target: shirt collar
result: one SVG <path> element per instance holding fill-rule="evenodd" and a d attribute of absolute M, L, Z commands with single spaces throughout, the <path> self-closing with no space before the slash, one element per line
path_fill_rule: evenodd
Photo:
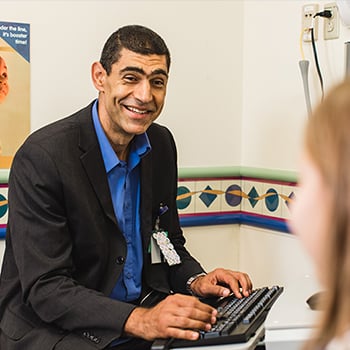
<path fill-rule="evenodd" d="M 97 108 L 98 104 L 98 100 L 97 98 L 93 105 L 92 110 L 92 116 L 95 129 L 100 147 L 105 167 L 107 173 L 111 170 L 121 162 L 114 151 L 103 129 L 98 116 L 98 112 Z M 137 165 L 143 157 L 151 151 L 151 147 L 149 139 L 146 132 L 139 135 L 135 135 L 131 145 L 129 157 L 129 163 L 128 167 L 131 169 Z"/>

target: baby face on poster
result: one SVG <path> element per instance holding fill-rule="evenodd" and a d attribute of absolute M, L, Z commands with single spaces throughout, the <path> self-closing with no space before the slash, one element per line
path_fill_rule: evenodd
<path fill-rule="evenodd" d="M 8 94 L 9 90 L 8 79 L 7 66 L 5 60 L 0 55 L 0 103 L 2 103 L 5 99 Z"/>

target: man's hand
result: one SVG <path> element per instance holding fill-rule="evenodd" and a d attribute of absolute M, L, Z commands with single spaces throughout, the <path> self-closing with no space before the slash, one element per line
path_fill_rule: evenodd
<path fill-rule="evenodd" d="M 200 334 L 193 329 L 202 330 L 211 330 L 211 325 L 216 322 L 217 311 L 210 306 L 201 302 L 195 297 L 178 294 L 168 296 L 168 297 L 150 309 L 139 307 L 133 310 L 126 322 L 124 329 L 125 335 L 135 337 L 139 337 L 148 340 L 153 340 L 157 338 L 167 338 L 171 337 L 189 340 L 197 340 Z"/>
<path fill-rule="evenodd" d="M 199 277 L 193 281 L 190 287 L 193 292 L 197 295 L 204 297 L 212 296 L 227 297 L 232 291 L 236 297 L 241 298 L 243 293 L 244 296 L 249 296 L 252 290 L 252 283 L 249 277 L 246 273 L 238 272 L 226 269 L 218 268 L 204 276 Z"/>

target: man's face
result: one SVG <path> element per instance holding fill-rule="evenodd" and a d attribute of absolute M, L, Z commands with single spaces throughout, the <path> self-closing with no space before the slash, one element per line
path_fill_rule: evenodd
<path fill-rule="evenodd" d="M 107 134 L 112 140 L 116 135 L 128 138 L 130 138 L 137 134 L 145 132 L 150 125 L 160 114 L 164 104 L 168 75 L 165 55 L 142 55 L 126 49 L 122 49 L 120 59 L 112 65 L 111 75 L 107 75 L 102 67 L 101 84 L 98 88 L 100 92 L 99 99 L 99 115 L 104 129 Z"/>
<path fill-rule="evenodd" d="M 0 103 L 4 101 L 9 91 L 8 80 L 7 68 L 5 60 L 1 57 L 0 58 Z"/>

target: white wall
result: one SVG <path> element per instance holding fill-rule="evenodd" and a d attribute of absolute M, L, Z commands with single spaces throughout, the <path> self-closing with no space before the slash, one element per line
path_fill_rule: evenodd
<path fill-rule="evenodd" d="M 2 240 L 0 240 L 0 267 L 1 267 L 4 254 L 5 248 L 5 242 Z"/>
<path fill-rule="evenodd" d="M 217 226 L 213 225 L 208 227 L 190 227 L 184 228 L 184 232 L 187 242 L 187 246 L 193 256 L 194 256 L 199 260 L 206 271 L 210 271 L 217 267 L 223 267 L 238 270 L 240 266 L 239 254 L 240 250 L 240 229 L 238 225 L 227 225 Z"/>
<path fill-rule="evenodd" d="M 243 5 L 241 1 L 101 1 L 28 1 L 1 1 L 0 21 L 22 22 L 31 24 L 31 38 L 32 130 L 71 113 L 89 103 L 96 94 L 90 79 L 90 67 L 92 62 L 99 59 L 103 44 L 109 35 L 120 26 L 127 24 L 142 24 L 150 27 L 159 33 L 166 41 L 172 54 L 172 63 L 166 106 L 159 121 L 169 126 L 175 135 L 179 150 L 179 163 L 180 167 L 199 166 L 216 166 L 240 164 L 241 142 L 240 138 L 242 94 Z M 233 13 L 238 13 L 236 19 L 232 20 Z M 230 152 L 218 152 L 227 148 Z"/>
<path fill-rule="evenodd" d="M 217 267 L 223 267 L 248 272 L 256 287 L 279 285 L 284 286 L 286 290 L 294 290 L 302 285 L 307 295 L 319 289 L 313 265 L 296 236 L 289 234 L 246 226 L 231 225 L 198 227 L 185 228 L 184 231 L 189 249 L 193 255 L 197 257 L 207 272 Z"/>
<path fill-rule="evenodd" d="M 282 233 L 245 226 L 241 226 L 240 230 L 239 261 L 239 268 L 244 271 L 248 271 L 257 286 L 272 285 L 277 284 L 283 286 L 287 289 L 303 286 L 303 288 L 312 291 L 318 290 L 319 286 L 317 282 L 313 264 L 301 245 L 299 240 L 294 235 Z"/>
<path fill-rule="evenodd" d="M 179 167 L 239 165 L 289 170 L 296 170 L 303 126 L 306 119 L 306 110 L 298 62 L 300 58 L 299 39 L 301 28 L 301 7 L 306 1 L 295 0 L 277 1 L 271 0 L 153 1 L 149 0 L 131 1 L 1 1 L 1 21 L 25 22 L 31 24 L 31 40 L 32 130 L 70 113 L 87 104 L 96 94 L 90 80 L 90 64 L 97 60 L 106 37 L 119 26 L 130 23 L 139 23 L 149 26 L 159 32 L 167 41 L 173 57 L 166 107 L 159 121 L 169 126 L 174 132 L 179 151 Z M 323 19 L 319 19 L 318 51 L 326 89 L 344 76 L 344 42 L 350 39 L 350 29 L 340 26 L 340 39 L 324 41 L 322 35 Z M 313 103 L 319 102 L 320 91 L 310 44 L 304 44 L 305 57 L 310 60 L 310 80 Z M 320 10 L 329 0 L 319 0 Z"/>
<path fill-rule="evenodd" d="M 307 117 L 302 81 L 298 63 L 302 56 L 299 46 L 299 41 L 301 30 L 301 10 L 303 5 L 311 2 L 298 0 L 286 1 L 250 0 L 244 2 L 244 16 L 243 85 L 242 142 L 242 165 L 248 166 L 288 170 L 296 170 L 304 124 Z M 350 40 L 350 29 L 340 25 L 340 39 L 324 41 L 323 36 L 323 19 L 319 18 L 319 39 L 316 44 L 326 92 L 332 84 L 344 78 L 344 42 Z M 303 45 L 305 56 L 310 62 L 309 80 L 310 84 L 310 93 L 314 104 L 320 100 L 320 86 L 316 72 L 312 51 L 311 42 Z M 328 1 L 319 0 L 310 3 L 318 3 L 320 12 Z"/>

